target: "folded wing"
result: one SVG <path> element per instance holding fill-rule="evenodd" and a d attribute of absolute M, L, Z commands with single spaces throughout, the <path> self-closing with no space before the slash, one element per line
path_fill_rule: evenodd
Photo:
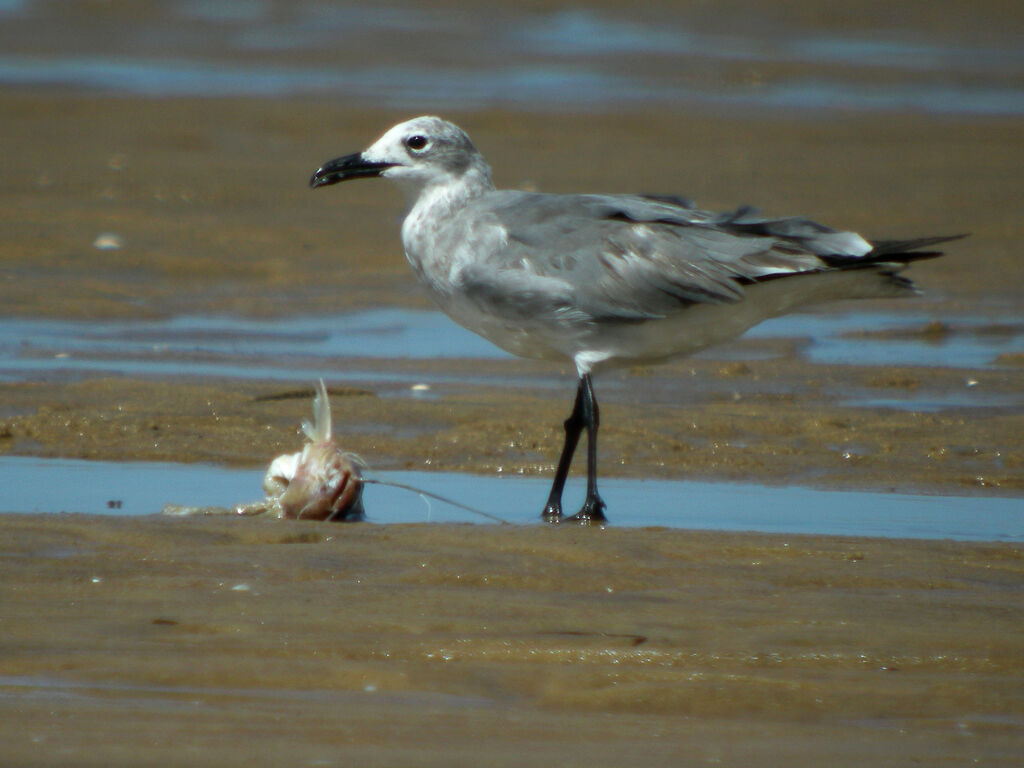
<path fill-rule="evenodd" d="M 855 233 L 838 231 L 804 218 L 766 218 L 750 207 L 718 215 L 699 210 L 680 198 L 586 195 L 561 196 L 495 191 L 470 209 L 476 226 L 497 228 L 504 236 L 488 239 L 501 245 L 466 262 L 460 278 L 467 293 L 507 316 L 572 315 L 579 320 L 636 322 L 668 316 L 691 304 L 736 302 L 744 297 L 744 284 L 829 270 L 874 266 L 894 274 L 908 261 L 938 254 L 914 250 L 952 238 L 938 238 L 871 244 Z"/>

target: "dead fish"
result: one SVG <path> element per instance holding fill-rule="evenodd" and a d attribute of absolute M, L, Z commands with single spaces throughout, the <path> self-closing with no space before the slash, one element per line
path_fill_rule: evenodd
<path fill-rule="evenodd" d="M 333 439 L 331 410 L 327 390 L 321 378 L 313 402 L 313 423 L 303 421 L 302 430 L 308 441 L 300 452 L 278 456 L 270 464 L 263 480 L 265 500 L 235 506 L 231 508 L 212 506 L 198 507 L 166 504 L 161 513 L 170 516 L 198 516 L 227 515 L 250 516 L 270 514 L 280 518 L 334 521 L 357 521 L 365 518 L 362 495 L 365 484 L 377 484 L 409 491 L 419 495 L 424 501 L 429 497 L 499 523 L 508 524 L 506 520 L 441 495 L 402 483 L 363 476 L 367 466 L 357 454 L 342 451 Z"/>
<path fill-rule="evenodd" d="M 308 441 L 300 452 L 278 456 L 271 463 L 262 482 L 270 510 L 282 518 L 340 521 L 362 519 L 365 515 L 362 500 L 364 462 L 355 454 L 343 451 L 334 440 L 332 434 L 332 418 L 327 390 L 321 378 L 313 404 L 313 423 L 304 420 L 301 428 Z"/>

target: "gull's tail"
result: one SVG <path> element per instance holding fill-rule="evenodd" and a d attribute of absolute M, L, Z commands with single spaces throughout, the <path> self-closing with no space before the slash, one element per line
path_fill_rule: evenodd
<path fill-rule="evenodd" d="M 921 250 L 935 245 L 968 237 L 968 232 L 950 236 L 939 236 L 902 240 L 891 240 L 870 242 L 872 249 L 866 254 L 854 257 L 837 255 L 819 255 L 829 266 L 841 268 L 856 268 L 888 263 L 903 265 L 913 261 L 935 258 L 944 255 L 942 250 Z"/>
<path fill-rule="evenodd" d="M 844 272 L 866 270 L 878 276 L 883 282 L 877 281 L 863 293 L 856 293 L 851 298 L 897 297 L 919 295 L 920 291 L 911 279 L 900 274 L 911 262 L 941 257 L 943 251 L 931 249 L 931 246 L 967 237 L 967 233 L 948 236 L 940 236 L 901 240 L 876 241 L 871 243 L 872 248 L 868 253 L 855 258 L 840 256 L 819 256 L 829 266 Z"/>

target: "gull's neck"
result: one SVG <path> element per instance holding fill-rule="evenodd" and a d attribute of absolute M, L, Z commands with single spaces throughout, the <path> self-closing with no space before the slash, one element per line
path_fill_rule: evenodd
<path fill-rule="evenodd" d="M 405 190 L 409 206 L 409 216 L 416 214 L 422 217 L 428 210 L 431 216 L 450 216 L 472 200 L 494 189 L 490 169 L 482 159 L 478 157 L 465 169 L 460 172 L 447 172 L 415 185 L 408 185 Z"/>
<path fill-rule="evenodd" d="M 421 184 L 403 183 L 409 205 L 402 227 L 402 238 L 406 253 L 417 272 L 424 258 L 432 249 L 432 244 L 437 236 L 437 226 L 439 222 L 446 222 L 475 199 L 494 190 L 489 167 L 478 155 L 464 170 L 439 174 Z"/>

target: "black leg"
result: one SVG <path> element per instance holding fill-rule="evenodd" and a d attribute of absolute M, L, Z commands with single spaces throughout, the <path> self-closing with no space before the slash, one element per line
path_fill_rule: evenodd
<path fill-rule="evenodd" d="M 570 519 L 580 522 L 601 521 L 606 519 L 604 513 L 606 506 L 597 491 L 597 432 L 599 424 L 599 411 L 593 392 L 591 376 L 585 373 L 580 379 L 573 411 L 564 423 L 565 441 L 548 500 L 542 515 L 547 521 L 556 522 L 563 520 L 562 505 L 562 495 L 577 444 L 582 430 L 586 428 L 588 436 L 587 494 L 582 509 Z"/>
<path fill-rule="evenodd" d="M 584 426 L 583 400 L 584 396 L 584 381 L 581 377 L 574 405 L 571 415 L 564 421 L 565 441 L 547 503 L 542 514 L 543 519 L 553 522 L 558 522 L 563 517 L 561 501 L 564 487 L 580 435 Z"/>
<path fill-rule="evenodd" d="M 593 393 L 591 378 L 589 374 L 585 374 L 581 380 L 581 386 L 583 390 L 583 420 L 588 433 L 587 491 L 584 503 L 580 511 L 573 519 L 581 522 L 602 521 L 606 519 L 604 512 L 606 505 L 600 497 L 597 488 L 597 435 L 599 424 L 599 409 Z"/>

